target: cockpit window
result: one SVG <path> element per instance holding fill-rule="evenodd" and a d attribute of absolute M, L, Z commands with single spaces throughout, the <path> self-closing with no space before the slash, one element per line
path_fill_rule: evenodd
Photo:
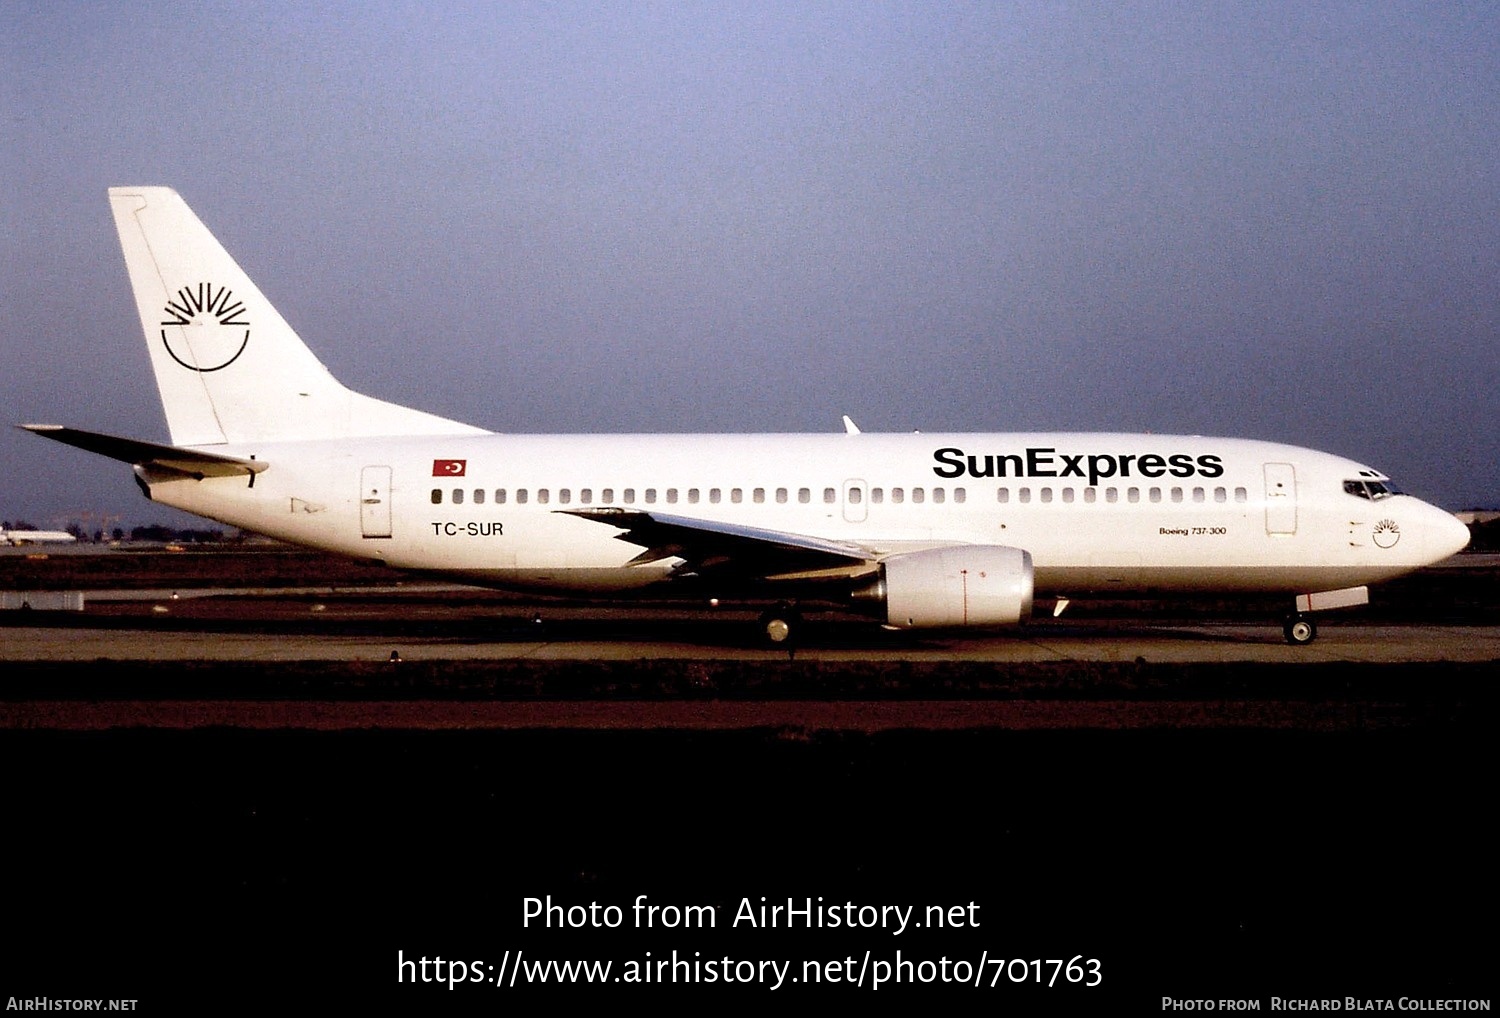
<path fill-rule="evenodd" d="M 1373 501 L 1378 501 L 1401 493 L 1390 480 L 1379 480 L 1367 479 L 1363 480 L 1351 479 L 1343 482 L 1344 491 L 1351 495 Z"/>

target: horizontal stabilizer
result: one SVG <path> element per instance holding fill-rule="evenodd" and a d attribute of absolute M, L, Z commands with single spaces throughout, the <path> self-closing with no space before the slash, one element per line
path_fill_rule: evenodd
<path fill-rule="evenodd" d="M 57 425 L 24 424 L 19 427 L 53 440 L 134 465 L 149 465 L 198 477 L 253 475 L 265 470 L 269 464 L 265 461 L 245 459 L 80 430 Z"/>

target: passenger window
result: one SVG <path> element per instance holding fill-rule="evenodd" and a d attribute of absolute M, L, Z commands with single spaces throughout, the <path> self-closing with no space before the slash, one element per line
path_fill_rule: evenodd
<path fill-rule="evenodd" d="M 997 490 L 997 501 L 1000 503 L 1008 503 L 1010 500 L 1010 494 L 1009 489 L 1005 487 L 1002 487 Z"/>
<path fill-rule="evenodd" d="M 753 503 L 758 504 L 763 504 L 765 500 L 765 488 L 757 488 L 753 489 L 752 496 Z"/>
<path fill-rule="evenodd" d="M 627 504 L 634 504 L 636 499 L 636 493 L 634 488 L 626 488 L 623 492 L 623 501 Z"/>
<path fill-rule="evenodd" d="M 1216 487 L 1214 491 L 1214 499 L 1216 503 L 1223 503 L 1227 501 L 1227 489 L 1223 487 Z"/>
<path fill-rule="evenodd" d="M 507 494 L 506 489 L 497 489 L 495 492 L 495 498 L 494 500 L 496 504 L 505 504 L 507 500 Z"/>
<path fill-rule="evenodd" d="M 571 493 L 570 489 L 561 489 L 559 492 L 559 503 L 565 505 L 571 503 Z"/>
<path fill-rule="evenodd" d="M 777 488 L 775 495 L 776 502 L 779 504 L 785 504 L 788 500 L 788 489 L 784 488 Z"/>
<path fill-rule="evenodd" d="M 644 502 L 647 504 L 655 504 L 657 500 L 657 490 L 653 488 L 647 488 L 644 493 Z"/>
<path fill-rule="evenodd" d="M 697 488 L 688 489 L 687 500 L 689 504 L 698 504 L 700 492 Z"/>
<path fill-rule="evenodd" d="M 1018 492 L 1018 501 L 1024 504 L 1029 504 L 1031 500 L 1031 489 L 1028 487 L 1021 487 Z"/>
<path fill-rule="evenodd" d="M 462 489 L 453 489 L 451 497 L 452 504 L 461 505 L 464 501 L 464 493 Z"/>
<path fill-rule="evenodd" d="M 1246 503 L 1248 500 L 1248 493 L 1246 487 L 1236 487 L 1235 492 L 1235 501 L 1238 503 Z"/>
<path fill-rule="evenodd" d="M 537 491 L 537 502 L 540 504 L 547 504 L 550 500 L 550 490 L 544 488 Z"/>
<path fill-rule="evenodd" d="M 946 490 L 941 487 L 933 488 L 933 502 L 938 504 L 945 503 Z"/>
<path fill-rule="evenodd" d="M 829 487 L 825 487 L 823 494 L 823 500 L 825 504 L 832 504 L 836 502 L 836 489 Z"/>
<path fill-rule="evenodd" d="M 1194 487 L 1192 495 L 1194 503 L 1202 503 L 1206 501 L 1205 489 L 1201 487 Z"/>
<path fill-rule="evenodd" d="M 811 496 L 810 489 L 805 487 L 798 489 L 798 502 L 801 504 L 809 504 Z"/>
<path fill-rule="evenodd" d="M 1134 504 L 1138 503 L 1140 499 L 1140 489 L 1133 486 L 1127 489 L 1127 499 L 1129 503 Z"/>
<path fill-rule="evenodd" d="M 442 503 L 442 493 L 440 489 L 432 489 L 430 499 L 432 504 L 436 505 Z"/>
<path fill-rule="evenodd" d="M 896 487 L 891 490 L 891 503 L 900 504 L 904 502 L 904 489 L 900 487 Z"/>
<path fill-rule="evenodd" d="M 870 500 L 872 504 L 883 504 L 884 492 L 882 488 L 876 487 L 871 489 L 870 496 Z"/>
<path fill-rule="evenodd" d="M 911 493 L 912 502 L 919 504 L 925 502 L 925 489 L 921 487 L 914 487 Z"/>
<path fill-rule="evenodd" d="M 476 489 L 473 493 L 473 500 L 475 505 L 481 505 L 485 503 L 485 491 L 482 489 Z"/>
<path fill-rule="evenodd" d="M 1089 487 L 1083 490 L 1085 504 L 1092 504 L 1096 503 L 1097 497 L 1097 488 Z"/>
<path fill-rule="evenodd" d="M 1053 492 L 1050 487 L 1043 487 L 1040 491 L 1040 501 L 1043 503 L 1052 503 Z"/>
<path fill-rule="evenodd" d="M 1105 497 L 1107 503 L 1113 504 L 1118 502 L 1118 489 L 1114 487 L 1107 487 L 1105 490 Z"/>
<path fill-rule="evenodd" d="M 516 493 L 516 502 L 519 504 L 525 504 L 528 500 L 528 493 L 527 489 L 518 489 Z"/>
<path fill-rule="evenodd" d="M 1162 499 L 1162 489 L 1154 486 L 1149 489 L 1149 499 L 1151 503 L 1160 503 Z"/>
<path fill-rule="evenodd" d="M 1070 487 L 1066 487 L 1061 491 L 1063 503 L 1070 504 L 1074 502 L 1075 496 L 1074 490 Z"/>
<path fill-rule="evenodd" d="M 592 493 L 591 489 L 582 489 L 580 492 L 580 503 L 584 505 L 588 505 L 592 504 Z"/>
<path fill-rule="evenodd" d="M 1182 503 L 1184 494 L 1182 487 L 1173 487 L 1171 490 L 1171 501 L 1174 503 Z"/>
<path fill-rule="evenodd" d="M 863 502 L 863 496 L 862 489 L 855 487 L 850 487 L 848 494 L 849 503 L 857 505 Z"/>
<path fill-rule="evenodd" d="M 966 489 L 963 487 L 954 488 L 954 503 L 966 503 Z"/>
<path fill-rule="evenodd" d="M 666 492 L 666 500 L 668 504 L 676 504 L 678 500 L 678 490 L 674 488 L 669 488 Z"/>
<path fill-rule="evenodd" d="M 601 493 L 601 501 L 604 503 L 609 503 L 614 501 L 614 492 L 612 488 L 604 488 Z"/>
<path fill-rule="evenodd" d="M 743 499 L 743 493 L 741 488 L 733 488 L 731 491 L 731 503 L 736 504 L 740 504 Z"/>
<path fill-rule="evenodd" d="M 717 488 L 711 488 L 709 491 L 709 502 L 712 504 L 719 504 L 721 500 L 721 489 Z"/>

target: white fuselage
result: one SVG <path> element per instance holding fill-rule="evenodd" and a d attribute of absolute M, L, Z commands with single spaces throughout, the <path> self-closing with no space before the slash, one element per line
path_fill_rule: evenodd
<path fill-rule="evenodd" d="M 1039 595 L 1079 597 L 1157 592 L 1300 592 L 1330 590 L 1381 581 L 1446 557 L 1464 546 L 1468 531 L 1449 514 L 1409 496 L 1349 493 L 1384 476 L 1353 461 L 1298 447 L 1241 439 L 1102 433 L 968 434 L 862 434 L 819 435 L 475 435 L 369 438 L 211 447 L 215 452 L 269 462 L 251 485 L 245 477 L 190 478 L 142 473 L 154 500 L 291 542 L 481 584 L 551 592 L 607 592 L 640 588 L 670 576 L 676 559 L 629 565 L 642 548 L 615 538 L 621 530 L 564 511 L 611 506 L 856 544 L 880 555 L 953 544 L 1006 545 L 1031 553 Z"/>

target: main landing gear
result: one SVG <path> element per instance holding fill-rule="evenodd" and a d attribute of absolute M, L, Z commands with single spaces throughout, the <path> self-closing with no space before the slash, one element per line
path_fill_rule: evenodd
<path fill-rule="evenodd" d="M 1294 614 L 1286 618 L 1283 629 L 1284 637 L 1288 643 L 1297 646 L 1309 644 L 1315 640 L 1317 635 L 1317 626 L 1311 617 L 1305 614 Z"/>
<path fill-rule="evenodd" d="M 788 602 L 781 602 L 773 608 L 763 613 L 759 620 L 759 631 L 762 639 L 770 646 L 788 647 L 800 635 L 802 619 L 795 606 Z"/>

